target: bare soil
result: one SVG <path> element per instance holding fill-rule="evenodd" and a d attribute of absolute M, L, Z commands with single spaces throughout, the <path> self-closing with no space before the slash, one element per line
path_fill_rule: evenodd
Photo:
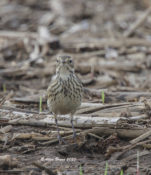
<path fill-rule="evenodd" d="M 34 175 L 43 174 L 58 175 L 62 174 L 67 175 L 76 175 L 80 174 L 95 175 L 103 175 L 107 166 L 108 175 L 119 175 L 122 169 L 124 174 L 151 175 L 151 119 L 151 47 L 151 5 L 150 1 L 144 0 L 92 0 L 44 0 L 46 1 L 26 0 L 22 1 L 16 0 L 0 0 L 0 127 L 0 174 L 5 175 L 9 174 Z M 85 88 L 82 106 L 77 112 L 75 116 L 75 125 L 78 135 L 75 141 L 72 138 L 72 130 L 69 121 L 69 117 L 65 118 L 59 118 L 60 129 L 66 143 L 59 146 L 57 139 L 57 133 L 52 114 L 48 110 L 46 104 L 46 90 L 55 72 L 55 64 L 56 56 L 60 54 L 68 54 L 74 57 L 75 69 Z M 40 111 L 40 98 L 42 98 L 42 111 Z"/>

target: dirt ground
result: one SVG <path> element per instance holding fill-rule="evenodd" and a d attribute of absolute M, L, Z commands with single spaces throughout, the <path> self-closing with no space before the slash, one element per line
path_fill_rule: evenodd
<path fill-rule="evenodd" d="M 147 0 L 69 0 L 26 0 L 22 1 L 16 0 L 0 0 L 0 127 L 0 174 L 5 175 L 9 174 L 34 175 L 46 174 L 55 175 L 104 175 L 123 175 L 151 175 L 151 79 L 151 2 Z M 74 122 L 78 135 L 76 141 L 72 140 L 72 131 L 68 116 L 59 116 L 59 126 L 66 143 L 59 146 L 57 139 L 57 133 L 56 128 L 52 114 L 48 110 L 46 104 L 46 90 L 55 72 L 56 56 L 60 54 L 73 56 L 75 64 L 75 72 L 81 80 L 85 89 L 81 108 L 76 113 Z"/>

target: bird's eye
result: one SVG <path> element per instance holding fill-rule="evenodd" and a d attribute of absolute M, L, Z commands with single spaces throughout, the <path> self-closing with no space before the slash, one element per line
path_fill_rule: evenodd
<path fill-rule="evenodd" d="M 57 63 L 59 63 L 59 60 L 56 60 Z"/>
<path fill-rule="evenodd" d="M 69 60 L 69 63 L 72 63 L 72 60 Z"/>

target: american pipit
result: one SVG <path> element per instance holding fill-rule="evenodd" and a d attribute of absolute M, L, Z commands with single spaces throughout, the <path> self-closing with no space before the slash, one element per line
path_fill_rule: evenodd
<path fill-rule="evenodd" d="M 74 66 L 73 61 L 71 56 L 58 56 L 57 58 L 57 62 L 56 75 L 54 79 L 50 84 L 47 90 L 47 104 L 50 111 L 54 114 L 56 126 L 57 126 L 59 143 L 61 143 L 63 140 L 61 136 L 60 135 L 58 126 L 57 117 L 60 113 L 60 115 L 70 114 L 70 119 L 73 131 L 73 136 L 75 139 L 76 135 L 76 134 L 73 123 L 73 116 L 77 109 L 81 104 L 82 95 L 83 91 L 83 87 L 81 82 L 74 72 Z"/>

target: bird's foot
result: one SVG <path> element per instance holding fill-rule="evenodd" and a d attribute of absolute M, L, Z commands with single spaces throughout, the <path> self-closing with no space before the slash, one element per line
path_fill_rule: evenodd
<path fill-rule="evenodd" d="M 66 144 L 66 143 L 62 137 L 60 136 L 62 135 L 58 135 L 58 138 L 59 144 Z"/>

